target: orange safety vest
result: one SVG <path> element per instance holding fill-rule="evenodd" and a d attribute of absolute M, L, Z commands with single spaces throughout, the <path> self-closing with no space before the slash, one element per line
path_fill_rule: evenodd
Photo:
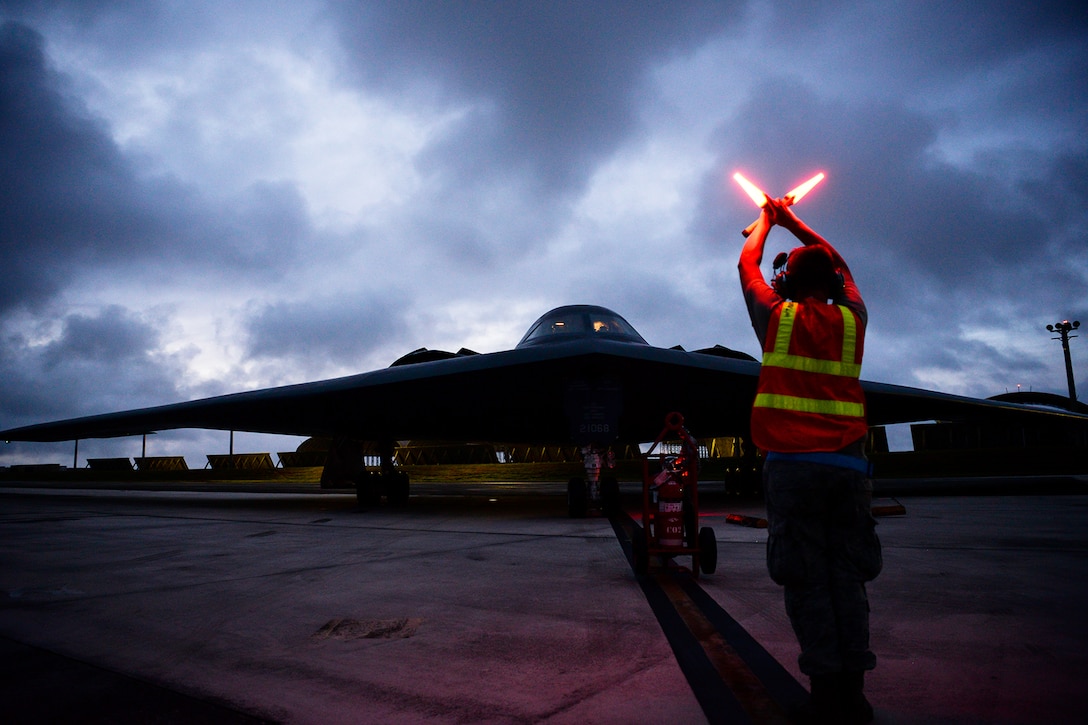
<path fill-rule="evenodd" d="M 751 417 L 752 442 L 762 450 L 791 453 L 840 450 L 868 434 L 864 395 L 859 381 L 863 352 L 864 328 L 859 328 L 857 315 L 845 305 L 785 302 L 773 310 L 766 337 L 761 371 Z"/>

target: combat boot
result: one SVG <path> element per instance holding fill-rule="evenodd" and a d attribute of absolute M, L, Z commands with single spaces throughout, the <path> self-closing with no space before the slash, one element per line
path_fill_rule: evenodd
<path fill-rule="evenodd" d="M 864 671 L 844 672 L 839 675 L 839 700 L 842 716 L 842 722 L 846 725 L 865 725 L 872 722 L 874 715 L 874 710 L 863 694 L 864 680 Z"/>
<path fill-rule="evenodd" d="M 801 725 L 842 725 L 843 721 L 840 706 L 840 701 L 842 689 L 839 674 L 811 675 L 811 694 L 809 700 L 802 706 L 790 713 L 791 722 Z"/>

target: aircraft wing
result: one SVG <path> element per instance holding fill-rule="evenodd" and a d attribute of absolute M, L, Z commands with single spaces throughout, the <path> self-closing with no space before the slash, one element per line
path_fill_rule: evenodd
<path fill-rule="evenodd" d="M 755 362 L 619 342 L 585 339 L 394 367 L 336 379 L 251 391 L 174 404 L 26 426 L 0 432 L 0 440 L 55 441 L 135 435 L 171 429 L 195 428 L 393 441 L 411 439 L 561 443 L 592 433 L 604 440 L 653 441 L 670 411 L 682 412 L 687 428 L 699 437 L 746 435 L 760 365 Z M 957 396 L 887 384 L 864 382 L 871 426 L 925 420 L 971 420 L 1088 425 L 1088 416 Z"/>

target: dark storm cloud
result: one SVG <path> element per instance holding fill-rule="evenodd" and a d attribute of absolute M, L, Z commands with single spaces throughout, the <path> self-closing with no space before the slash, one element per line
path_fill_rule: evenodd
<path fill-rule="evenodd" d="M 398 347 L 397 356 L 410 350 L 415 333 L 407 317 L 405 300 L 376 295 L 370 298 L 338 299 L 321 297 L 298 302 L 279 302 L 264 306 L 250 315 L 246 323 L 247 339 L 247 356 L 253 358 L 275 358 L 291 360 L 304 365 L 315 361 L 343 366 L 358 366 L 360 360 L 376 350 L 392 346 Z"/>
<path fill-rule="evenodd" d="M 208 200 L 195 189 L 168 178 L 142 176 L 111 139 L 106 128 L 69 94 L 65 78 L 50 69 L 43 50 L 44 40 L 35 30 L 17 23 L 0 25 L 0 265 L 5 269 L 5 283 L 0 289 L 0 312 L 18 305 L 40 305 L 85 269 L 145 267 L 147 275 L 178 270 L 178 263 L 207 270 L 230 265 L 242 276 L 265 275 L 289 263 L 299 240 L 310 233 L 302 202 L 293 185 L 261 183 L 232 198 Z"/>
<path fill-rule="evenodd" d="M 1024 265 L 1051 265 L 1075 250 L 1063 241 L 1065 230 L 1083 228 L 1085 221 L 1083 157 L 1064 151 L 1029 153 L 1023 166 L 989 168 L 983 163 L 966 167 L 941 160 L 936 148 L 940 129 L 936 121 L 896 104 L 870 101 L 824 101 L 800 84 L 784 81 L 775 83 L 778 93 L 754 98 L 742 109 L 743 124 L 732 123 L 722 132 L 723 162 L 708 180 L 702 210 L 703 234 L 712 235 L 738 213 L 754 218 L 756 210 L 737 188 L 722 186 L 719 168 L 741 168 L 761 179 L 768 192 L 777 195 L 816 170 L 826 170 L 829 179 L 795 210 L 802 218 L 818 220 L 825 234 L 853 245 L 860 255 L 895 259 L 906 269 L 944 284 L 974 284 L 998 271 Z"/>
<path fill-rule="evenodd" d="M 805 44 L 812 42 L 829 46 L 850 46 L 851 56 L 841 59 L 844 66 L 855 66 L 899 86 L 912 83 L 929 83 L 946 77 L 951 83 L 974 71 L 992 72 L 1009 58 L 1040 48 L 1052 51 L 1066 42 L 1079 45 L 1088 26 L 1088 7 L 1068 0 L 1046 0 L 1028 3 L 1017 0 L 989 0 L 984 3 L 948 3 L 941 0 L 916 0 L 912 2 L 856 2 L 852 0 L 813 3 L 802 0 L 781 0 L 767 4 L 773 10 L 766 26 L 773 40 Z"/>
<path fill-rule="evenodd" d="M 161 324 L 117 305 L 91 313 L 71 313 L 59 321 L 60 331 L 49 343 L 39 344 L 23 335 L 8 335 L 0 343 L 0 428 L 16 427 L 52 419 L 89 415 L 175 402 L 199 395 L 211 395 L 226 392 L 217 386 L 188 389 L 182 383 L 187 362 L 185 354 L 170 355 L 161 353 Z M 69 465 L 73 460 L 73 444 L 12 443 L 0 446 L 0 464 L 47 461 Z M 140 456 L 142 448 L 139 438 L 80 441 L 78 449 L 82 461 L 89 457 Z M 149 455 L 182 454 L 187 440 L 203 441 L 193 449 L 216 451 L 208 442 L 208 433 L 171 431 L 146 444 Z"/>
<path fill-rule="evenodd" d="M 5 0 L 0 6 L 0 11 L 8 18 L 33 26 L 60 23 L 86 39 L 93 39 L 94 43 L 109 50 L 109 60 L 123 64 L 132 62 L 144 54 L 161 52 L 165 44 L 176 50 L 190 44 L 204 42 L 217 33 L 216 20 L 241 2 L 206 6 L 200 3 L 138 0 Z"/>
<path fill-rule="evenodd" d="M 40 35 L 25 26 L 11 23 L 0 26 L 0 223 L 0 253 L 8 280 L 0 291 L 0 312 L 19 301 L 36 302 L 55 292 L 73 266 L 94 257 L 97 250 L 109 255 L 132 241 L 121 232 L 127 223 L 110 208 L 117 204 L 116 188 L 132 184 L 119 156 L 100 125 L 69 110 L 74 102 L 63 95 L 61 80 L 47 69 Z M 87 241 L 84 230 L 89 226 L 96 228 L 96 235 Z"/>
<path fill-rule="evenodd" d="M 908 10 L 914 21 L 895 23 L 887 36 L 895 47 L 921 50 L 916 55 L 922 62 L 911 66 L 916 70 L 924 69 L 934 75 L 949 75 L 980 68 L 992 69 L 995 63 L 1039 46 L 1052 47 L 1068 40 L 1081 38 L 1088 27 L 1088 8 L 1081 4 L 1064 0 L 1025 3 L 1018 0 L 1001 0 L 975 4 L 967 3 L 948 4 L 937 0 L 910 3 Z"/>
<path fill-rule="evenodd" d="M 722 160 L 707 177 L 695 229 L 709 251 L 757 215 L 756 209 L 727 176 L 741 168 L 777 196 L 818 169 L 829 176 L 795 211 L 845 253 L 871 309 L 874 344 L 867 357 L 869 374 L 892 382 L 934 384 L 915 375 L 950 374 L 982 382 L 971 394 L 990 395 L 1003 391 L 981 386 L 1003 377 L 1008 385 L 1040 379 L 1044 372 L 1036 360 L 1003 347 L 1007 342 L 971 340 L 972 330 L 1007 331 L 1014 320 L 1037 318 L 1040 331 L 1051 314 L 1084 315 L 1088 282 L 1088 251 L 1083 242 L 1088 226 L 1085 149 L 1016 147 L 954 164 L 939 152 L 944 120 L 896 103 L 866 99 L 823 99 L 799 80 L 770 79 L 742 107 L 737 121 L 724 124 L 717 140 Z M 765 262 L 798 243 L 787 231 L 775 230 L 768 241 Z"/>
<path fill-rule="evenodd" d="M 174 401 L 182 397 L 178 384 L 185 361 L 159 352 L 160 335 L 155 324 L 119 306 L 110 306 L 95 314 L 70 314 L 61 321 L 61 329 L 55 339 L 45 344 L 37 344 L 23 335 L 10 335 L 0 347 L 0 371 L 5 383 L 0 389 L 0 429 L 37 421 L 43 417 L 93 414 Z"/>
<path fill-rule="evenodd" d="M 110 365 L 144 359 L 158 343 L 158 334 L 152 326 L 136 318 L 119 306 L 109 306 L 96 317 L 74 314 L 66 318 L 63 331 L 59 339 L 46 346 L 41 357 L 45 371 L 67 364 L 103 364 Z"/>
<path fill-rule="evenodd" d="M 479 104 L 460 135 L 435 152 L 442 162 L 470 168 L 527 169 L 550 190 L 583 181 L 599 159 L 616 147 L 637 122 L 636 91 L 651 63 L 673 52 L 689 51 L 736 20 L 743 3 L 701 2 L 590 2 L 570 1 L 541 3 L 469 2 L 405 2 L 337 3 L 345 45 L 356 60 L 360 76 L 365 84 L 397 94 L 435 92 L 457 101 L 471 101 Z"/>

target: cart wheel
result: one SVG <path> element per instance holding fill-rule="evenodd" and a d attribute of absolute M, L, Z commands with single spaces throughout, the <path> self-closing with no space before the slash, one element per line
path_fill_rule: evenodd
<path fill-rule="evenodd" d="M 717 564 L 717 545 L 716 538 L 713 531 L 710 527 L 704 527 L 699 532 L 699 566 L 702 572 L 706 574 L 714 574 Z"/>
<path fill-rule="evenodd" d="M 567 492 L 568 513 L 570 518 L 585 518 L 587 514 L 587 488 L 585 482 L 579 478 L 573 478 L 569 480 Z"/>
<path fill-rule="evenodd" d="M 634 537 L 632 541 L 635 574 L 644 575 L 649 571 L 649 557 L 645 532 L 640 530 Z"/>

